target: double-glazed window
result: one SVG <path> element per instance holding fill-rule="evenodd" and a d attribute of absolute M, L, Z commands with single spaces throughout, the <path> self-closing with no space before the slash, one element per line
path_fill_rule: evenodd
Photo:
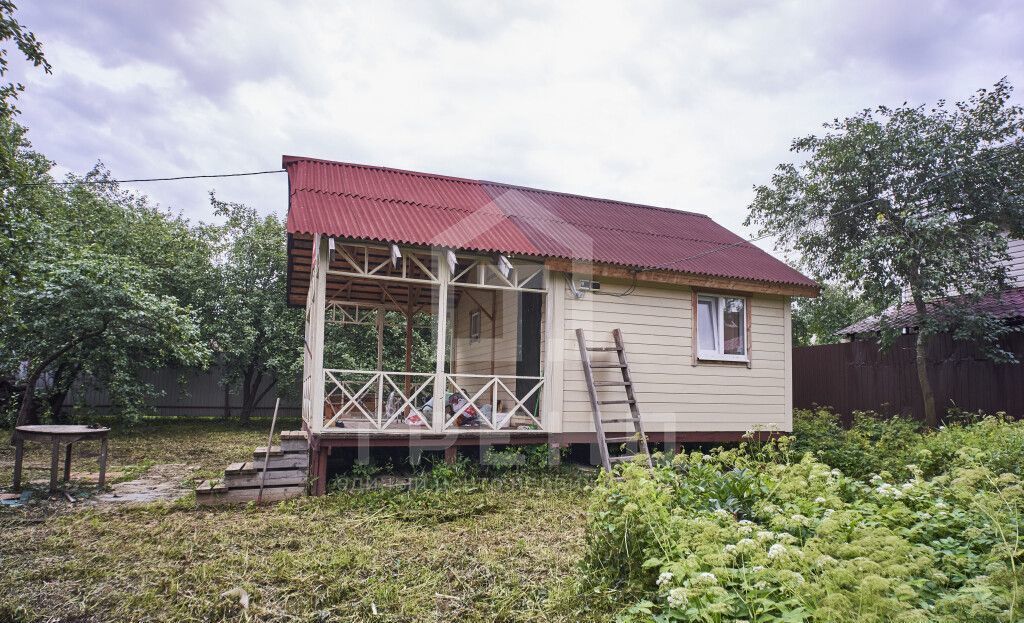
<path fill-rule="evenodd" d="M 698 358 L 707 360 L 748 361 L 746 318 L 746 300 L 741 297 L 698 295 L 697 307 Z"/>

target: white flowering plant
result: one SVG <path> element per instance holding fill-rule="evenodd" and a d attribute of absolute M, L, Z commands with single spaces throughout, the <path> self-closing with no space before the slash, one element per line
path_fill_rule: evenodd
<path fill-rule="evenodd" d="M 660 457 L 653 472 L 635 464 L 621 467 L 618 478 L 603 476 L 593 491 L 585 570 L 595 582 L 624 591 L 637 604 L 621 613 L 622 621 L 787 622 L 977 621 L 981 623 L 1024 620 L 1024 544 L 1020 540 L 1024 490 L 1018 474 L 996 471 L 965 453 L 949 463 L 945 471 L 929 476 L 916 464 L 904 464 L 897 479 L 888 470 L 868 479 L 853 478 L 809 455 L 793 456 L 788 441 L 709 452 Z"/>

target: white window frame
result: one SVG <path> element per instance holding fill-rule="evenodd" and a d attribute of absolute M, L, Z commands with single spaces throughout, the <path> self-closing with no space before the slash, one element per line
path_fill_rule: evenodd
<path fill-rule="evenodd" d="M 698 360 L 749 363 L 750 339 L 750 330 L 747 322 L 749 301 L 748 297 L 736 295 L 698 294 L 697 298 L 696 315 L 693 320 L 693 329 L 696 335 L 695 345 L 698 350 Z M 742 321 L 744 340 L 744 351 L 743 355 L 729 354 L 724 353 L 724 312 L 726 299 L 736 299 L 743 302 Z M 703 350 L 701 346 L 699 315 L 700 304 L 702 300 L 714 300 L 717 316 L 714 320 L 716 329 L 715 333 L 716 351 Z"/>
<path fill-rule="evenodd" d="M 469 335 L 470 343 L 478 342 L 481 338 L 481 329 L 482 323 L 481 316 L 481 312 L 479 309 L 470 312 L 469 319 Z"/>

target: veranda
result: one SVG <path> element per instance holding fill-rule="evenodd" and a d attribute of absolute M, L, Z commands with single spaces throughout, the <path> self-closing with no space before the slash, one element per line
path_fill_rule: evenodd
<path fill-rule="evenodd" d="M 292 256 L 313 257 L 306 267 L 292 261 L 293 284 L 306 285 L 305 339 L 302 418 L 313 447 L 347 445 L 422 445 L 447 448 L 462 443 L 544 443 L 547 429 L 544 395 L 545 324 L 550 321 L 547 269 L 542 261 L 437 248 L 413 247 L 315 236 L 292 239 Z M 334 361 L 346 359 L 331 342 L 338 327 L 373 325 L 377 340 L 376 367 L 357 369 L 334 367 Z M 385 325 L 404 325 L 404 369 L 384 369 Z M 426 330 L 434 341 L 433 356 L 426 361 L 413 355 L 415 335 Z"/>

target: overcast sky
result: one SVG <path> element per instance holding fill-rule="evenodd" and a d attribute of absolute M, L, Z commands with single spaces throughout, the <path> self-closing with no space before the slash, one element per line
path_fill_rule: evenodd
<path fill-rule="evenodd" d="M 16 67 L 14 75 L 28 86 L 19 104 L 34 146 L 59 164 L 57 172 L 85 172 L 100 159 L 120 178 L 279 169 L 282 154 L 303 155 L 483 179 L 703 212 L 739 233 L 754 184 L 766 182 L 795 137 L 816 132 L 824 121 L 875 105 L 962 99 L 1005 76 L 1024 90 L 1024 3 L 1012 1 L 895 1 L 519 2 L 211 2 L 23 1 L 17 17 L 42 40 L 53 75 Z M 209 218 L 207 191 L 283 215 L 287 207 L 284 174 L 229 180 L 137 184 L 159 203 L 195 218 Z"/>

